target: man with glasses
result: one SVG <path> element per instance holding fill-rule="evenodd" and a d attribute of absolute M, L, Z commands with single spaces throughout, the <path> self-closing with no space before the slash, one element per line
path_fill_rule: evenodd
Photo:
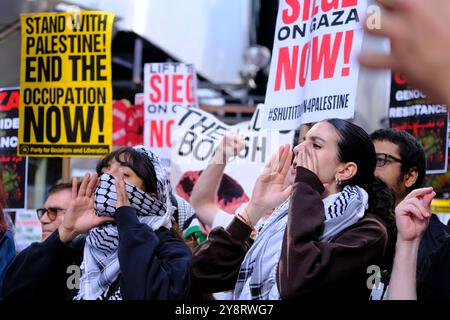
<path fill-rule="evenodd" d="M 400 202 L 413 190 L 421 187 L 425 176 L 426 154 L 423 148 L 413 136 L 407 132 L 393 129 L 381 129 L 370 134 L 375 147 L 377 159 L 375 175 L 385 181 L 395 194 L 396 205 Z M 450 256 L 449 252 L 450 242 L 446 240 L 450 234 L 450 228 L 443 224 L 436 215 L 432 215 L 427 228 L 421 240 L 417 260 L 417 295 L 419 299 L 436 298 L 450 299 L 450 278 L 447 274 L 450 269 Z M 383 284 L 387 282 L 382 279 Z"/>
<path fill-rule="evenodd" d="M 371 134 L 371 138 L 374 144 L 377 158 L 375 175 L 385 181 L 394 192 L 396 205 L 405 198 L 408 193 L 413 190 L 421 187 L 425 176 L 426 156 L 424 149 L 412 135 L 404 131 L 393 129 L 379 129 Z"/>
<path fill-rule="evenodd" d="M 59 235 L 54 233 L 63 221 L 64 215 L 69 206 L 71 195 L 72 183 L 60 183 L 51 187 L 48 191 L 47 199 L 44 204 L 43 208 L 37 209 L 37 214 L 42 227 L 42 242 L 36 242 L 27 247 L 16 256 L 6 273 L 2 290 L 5 299 L 18 300 L 32 300 L 41 295 L 40 299 L 45 299 L 47 294 L 58 292 L 61 299 L 72 298 L 75 292 L 74 288 L 68 286 L 66 290 L 61 291 L 60 287 L 53 285 L 56 283 L 67 283 L 70 273 L 56 271 L 58 264 L 78 266 L 81 264 L 84 244 L 84 237 L 80 236 L 69 244 L 69 251 L 76 253 L 74 259 L 71 255 L 49 258 L 48 252 L 52 251 L 56 247 L 64 244 L 60 242 L 55 242 L 51 240 Z M 40 272 L 43 265 L 47 266 L 50 265 L 55 265 L 55 272 L 51 273 L 52 280 L 43 278 L 36 282 L 35 274 Z M 78 182 L 78 189 L 82 182 Z"/>
<path fill-rule="evenodd" d="M 44 207 L 37 209 L 37 215 L 41 224 L 42 230 L 42 240 L 47 239 L 59 226 L 62 222 L 64 214 L 69 204 L 71 197 L 71 183 L 61 183 L 53 186 L 49 189 L 47 199 L 44 204 Z"/>
<path fill-rule="evenodd" d="M 423 148 L 412 135 L 404 131 L 393 129 L 378 129 L 370 135 L 376 151 L 376 162 L 375 175 L 384 181 L 393 192 L 395 199 L 395 205 L 401 202 L 410 191 L 421 187 L 425 175 L 426 155 Z M 381 284 L 379 287 L 372 290 L 371 299 L 376 300 L 386 299 L 387 293 L 387 286 L 389 282 L 391 270 L 384 270 L 380 280 Z"/>

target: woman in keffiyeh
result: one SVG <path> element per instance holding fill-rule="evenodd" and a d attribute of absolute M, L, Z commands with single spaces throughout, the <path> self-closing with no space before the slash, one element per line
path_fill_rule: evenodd
<path fill-rule="evenodd" d="M 96 215 L 113 217 L 115 222 L 91 229 L 86 239 L 81 270 L 80 289 L 76 299 L 131 299 L 182 298 L 185 292 L 188 266 L 190 261 L 190 252 L 186 245 L 171 232 L 173 211 L 170 182 L 167 175 L 158 158 L 148 149 L 141 146 L 133 148 L 122 148 L 106 156 L 97 166 L 97 172 L 99 176 L 99 184 L 95 190 L 94 205 Z"/>
<path fill-rule="evenodd" d="M 173 198 L 168 178 L 157 157 L 144 147 L 132 147 L 119 149 L 109 154 L 100 161 L 95 174 L 86 173 L 78 191 L 76 178 L 72 182 L 72 196 L 62 223 L 57 230 L 41 243 L 37 244 L 17 261 L 14 272 L 14 284 L 8 292 L 8 298 L 21 300 L 36 299 L 59 300 L 64 299 L 97 300 L 180 299 L 186 297 L 190 263 L 192 255 L 190 249 L 172 228 L 173 207 Z M 185 206 L 178 205 L 178 216 L 189 217 Z"/>
<path fill-rule="evenodd" d="M 372 284 L 369 280 L 368 268 L 376 266 L 383 270 L 392 263 L 394 238 L 393 196 L 384 183 L 374 177 L 376 157 L 374 147 L 367 133 L 361 128 L 345 120 L 331 119 L 316 123 L 306 135 L 304 141 L 294 149 L 295 156 L 291 166 L 292 152 L 289 146 L 283 146 L 270 160 L 256 182 L 250 202 L 225 229 L 217 228 L 210 232 L 208 241 L 199 247 L 194 254 L 191 269 L 191 290 L 193 294 L 213 292 L 234 289 L 234 299 L 294 299 L 298 298 L 319 299 L 327 301 L 331 299 L 368 300 Z M 250 236 L 256 224 L 265 212 L 277 207 L 254 240 Z M 286 187 L 284 183 L 288 174 L 295 176 L 295 184 Z"/>

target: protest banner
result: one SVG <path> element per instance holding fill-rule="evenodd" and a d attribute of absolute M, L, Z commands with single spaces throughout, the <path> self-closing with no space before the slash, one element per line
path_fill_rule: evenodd
<path fill-rule="evenodd" d="M 296 129 L 303 123 L 315 122 L 328 118 L 340 118 L 347 119 L 354 117 L 359 66 L 356 58 L 361 48 L 363 33 L 361 21 L 364 16 L 364 11 L 367 5 L 367 0 L 333 0 L 323 1 L 301 0 L 280 0 L 275 33 L 275 37 L 266 96 L 263 120 L 263 127 L 281 129 Z"/>
<path fill-rule="evenodd" d="M 5 88 L 0 90 L 0 169 L 1 179 L 6 198 L 6 204 L 5 211 L 10 211 L 18 209 L 22 209 L 26 207 L 27 194 L 26 189 L 27 188 L 28 158 L 26 157 L 17 156 L 18 135 L 19 121 L 19 112 L 20 90 L 17 88 Z"/>
<path fill-rule="evenodd" d="M 112 148 L 112 128 L 111 43 L 113 14 L 99 11 L 82 11 L 84 12 L 62 13 L 26 14 L 21 16 L 22 29 L 21 46 L 21 88 L 20 101 L 21 105 L 19 116 L 20 121 L 18 154 L 36 157 L 99 157 L 110 152 Z"/>
<path fill-rule="evenodd" d="M 433 103 L 429 98 L 420 91 L 411 87 L 405 79 L 397 73 L 392 74 L 389 116 L 390 127 L 411 133 L 423 146 L 427 155 L 427 174 L 443 173 L 447 172 L 448 155 L 448 123 L 447 106 Z"/>
<path fill-rule="evenodd" d="M 186 107 L 198 107 L 196 95 L 196 74 L 193 65 L 189 64 L 173 63 L 148 63 L 144 67 L 144 145 L 151 148 L 153 152 L 158 155 L 166 168 L 170 170 L 171 136 L 175 120 L 175 113 L 174 108 L 179 106 Z"/>
<path fill-rule="evenodd" d="M 14 242 L 15 240 L 16 251 L 20 252 L 34 242 L 42 242 L 42 231 L 41 224 L 39 220 L 36 215 L 36 210 L 20 210 L 16 212 L 15 225 Z"/>
<path fill-rule="evenodd" d="M 176 193 L 188 201 L 194 185 L 201 173 L 207 166 L 218 144 L 227 132 L 234 131 L 243 139 L 246 145 L 244 149 L 226 166 L 225 173 L 219 192 L 219 203 L 222 209 L 230 214 L 234 213 L 238 207 L 249 200 L 254 184 L 264 165 L 268 160 L 271 154 L 278 151 L 279 146 L 285 144 L 292 144 L 294 137 L 294 131 L 281 131 L 261 129 L 261 112 L 263 106 L 259 105 L 251 120 L 233 126 L 225 124 L 211 114 L 199 109 L 176 107 L 175 127 L 176 129 L 173 135 L 171 163 L 171 182 Z"/>

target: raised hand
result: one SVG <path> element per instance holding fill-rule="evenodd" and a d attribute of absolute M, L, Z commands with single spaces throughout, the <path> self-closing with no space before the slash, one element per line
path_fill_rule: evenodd
<path fill-rule="evenodd" d="M 92 176 L 88 173 L 86 173 L 77 192 L 77 182 L 76 178 L 72 178 L 72 192 L 68 210 L 65 214 L 62 222 L 58 229 L 60 239 L 64 244 L 72 240 L 80 234 L 85 233 L 91 229 L 109 221 L 115 221 L 112 217 L 107 216 L 100 217 L 95 214 L 94 207 L 94 193 L 98 183 L 98 177 L 95 172 Z"/>
<path fill-rule="evenodd" d="M 417 299 L 416 284 L 416 279 L 417 257 L 421 238 L 427 227 L 430 216 L 430 204 L 435 195 L 433 188 L 429 187 L 414 190 L 402 201 L 398 204 L 395 210 L 398 233 L 394 262 L 389 287 L 388 300 L 413 300 Z"/>
<path fill-rule="evenodd" d="M 308 145 L 300 145 L 299 148 L 299 153 L 297 165 L 305 168 L 311 171 L 317 175 L 318 175 L 319 172 L 317 155 L 316 153 L 310 144 L 306 144 Z"/>
<path fill-rule="evenodd" d="M 297 166 L 301 166 L 313 172 L 317 176 L 319 176 L 319 168 L 317 154 L 313 147 L 309 144 L 303 145 L 302 143 L 299 147 L 298 155 L 296 161 Z M 321 196 L 323 198 L 327 197 L 331 192 L 330 188 L 332 184 L 328 183 L 322 183 L 325 189 Z"/>
<path fill-rule="evenodd" d="M 279 152 L 273 155 L 269 161 L 265 166 L 262 172 L 256 181 L 250 201 L 246 208 L 247 215 L 253 226 L 260 219 L 265 212 L 275 208 L 288 198 L 292 190 L 292 186 L 290 185 L 286 187 L 284 181 L 289 170 L 292 157 L 292 151 L 289 145 L 280 146 Z"/>
<path fill-rule="evenodd" d="M 431 215 L 430 210 L 430 205 L 432 200 L 436 194 L 431 187 L 414 190 L 406 196 L 404 200 L 399 203 L 395 209 L 396 223 L 398 231 L 398 240 L 403 241 L 419 241 L 428 226 L 429 219 Z"/>
<path fill-rule="evenodd" d="M 450 3 L 446 0 L 377 0 L 382 9 L 378 16 L 370 15 L 366 18 L 365 31 L 370 34 L 387 37 L 391 40 L 390 54 L 366 53 L 359 58 L 362 65 L 371 68 L 389 68 L 403 75 L 414 85 L 440 102 L 450 103 L 450 54 L 450 31 L 448 24 L 450 17 Z M 379 25 L 374 24 L 375 19 L 380 21 Z"/>
<path fill-rule="evenodd" d="M 245 143 L 236 133 L 232 132 L 228 132 L 223 138 L 218 145 L 211 161 L 217 164 L 227 164 L 231 159 L 239 154 L 239 152 L 245 148 Z"/>

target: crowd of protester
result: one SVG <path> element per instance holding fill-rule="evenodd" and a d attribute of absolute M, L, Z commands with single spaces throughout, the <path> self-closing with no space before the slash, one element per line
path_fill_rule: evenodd
<path fill-rule="evenodd" d="M 82 179 L 53 186 L 48 192 L 47 200 L 37 213 L 42 226 L 42 241 L 31 245 L 16 256 L 11 230 L 0 205 L 0 297 L 7 300 L 64 299 L 91 300 L 150 299 L 344 299 L 352 301 L 374 299 L 435 299 L 450 298 L 450 229 L 431 214 L 430 205 L 438 190 L 423 186 L 427 156 L 421 145 L 408 133 L 393 129 L 381 129 L 369 134 L 349 120 L 329 119 L 314 124 L 296 146 L 284 145 L 272 156 L 255 182 L 250 200 L 232 216 L 218 207 L 217 194 L 226 166 L 245 146 L 237 134 L 226 134 L 195 186 L 188 203 L 176 195 L 158 157 L 149 149 L 141 146 L 121 148 L 100 159 L 94 174 L 87 173 Z M 380 29 L 366 29 L 369 33 L 391 38 L 391 50 L 388 55 L 366 54 L 360 57 L 361 65 L 372 68 L 390 68 L 402 74 L 436 100 L 450 104 L 450 30 L 446 25 L 450 17 L 450 4 L 444 0 L 378 0 L 382 8 Z M 187 239 L 182 232 L 198 222 L 208 240 Z M 375 265 L 380 271 L 375 285 L 368 285 L 368 269 Z M 79 271 L 79 278 L 70 286 L 68 270 Z"/>

